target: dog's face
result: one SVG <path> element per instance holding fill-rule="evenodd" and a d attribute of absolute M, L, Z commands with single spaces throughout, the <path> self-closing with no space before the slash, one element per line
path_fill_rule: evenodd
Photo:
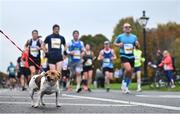
<path fill-rule="evenodd" d="M 55 70 L 48 70 L 45 74 L 45 75 L 47 79 L 47 81 L 52 82 L 56 82 L 56 81 L 60 80 L 61 77 L 61 73 Z"/>

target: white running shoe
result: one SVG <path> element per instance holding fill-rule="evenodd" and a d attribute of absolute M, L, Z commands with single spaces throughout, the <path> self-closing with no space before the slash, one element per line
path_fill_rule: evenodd
<path fill-rule="evenodd" d="M 172 84 L 171 88 L 175 88 L 177 86 L 173 85 Z"/>
<path fill-rule="evenodd" d="M 125 91 L 125 94 L 130 94 L 130 92 L 127 88 Z"/>
<path fill-rule="evenodd" d="M 122 93 L 127 94 L 131 93 L 130 92 L 128 88 L 127 87 L 123 89 L 122 88 Z"/>
<path fill-rule="evenodd" d="M 142 90 L 143 89 L 139 88 L 135 91 L 140 92 L 142 92 Z"/>

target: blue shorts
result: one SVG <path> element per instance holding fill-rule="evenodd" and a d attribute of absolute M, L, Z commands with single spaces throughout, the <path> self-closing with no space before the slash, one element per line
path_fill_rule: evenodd
<path fill-rule="evenodd" d="M 136 72 L 141 71 L 141 67 L 134 67 L 134 72 Z"/>

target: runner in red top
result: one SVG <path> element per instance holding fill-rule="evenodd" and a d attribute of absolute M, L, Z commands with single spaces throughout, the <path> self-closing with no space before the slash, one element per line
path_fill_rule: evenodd
<path fill-rule="evenodd" d="M 20 83 L 21 81 L 22 91 L 26 90 L 27 82 L 29 81 L 30 77 L 30 73 L 28 60 L 29 56 L 27 48 L 22 54 L 21 59 L 21 64 L 20 62 L 21 68 L 21 69 L 20 73 L 21 71 L 20 75 L 21 73 Z"/>

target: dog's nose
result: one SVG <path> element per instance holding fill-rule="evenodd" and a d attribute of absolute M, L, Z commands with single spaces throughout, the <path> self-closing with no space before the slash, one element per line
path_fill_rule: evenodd
<path fill-rule="evenodd" d="M 49 81 L 52 79 L 48 76 L 47 79 Z"/>

